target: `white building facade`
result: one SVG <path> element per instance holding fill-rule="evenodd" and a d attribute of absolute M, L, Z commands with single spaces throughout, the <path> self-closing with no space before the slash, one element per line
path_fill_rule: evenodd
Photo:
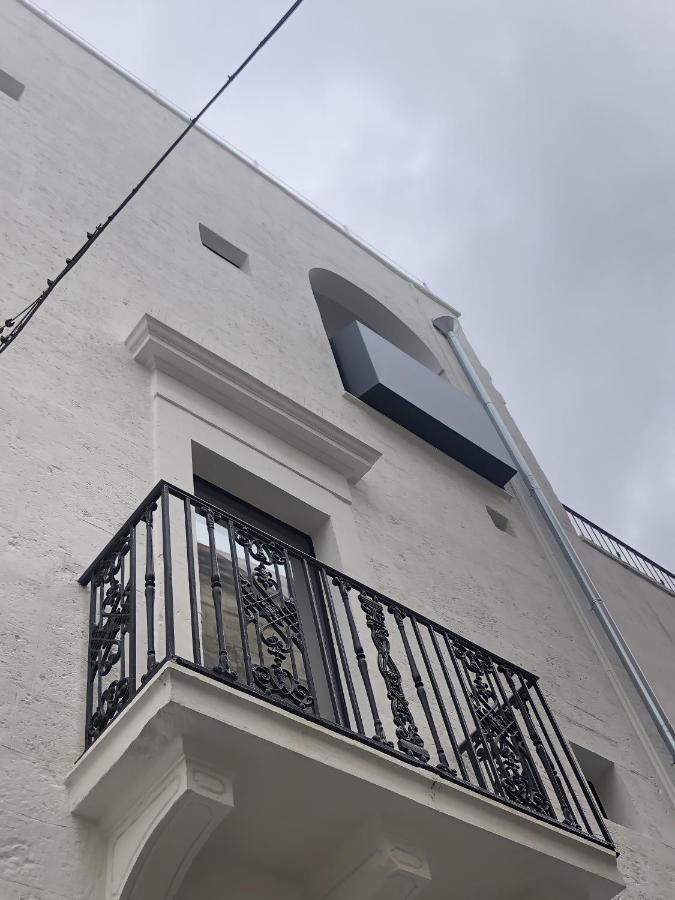
<path fill-rule="evenodd" d="M 672 759 L 450 343 L 433 323 L 448 322 L 655 690 L 665 715 L 674 718 L 675 596 L 669 574 L 567 516 L 460 328 L 457 312 L 204 131 L 195 130 L 54 294 L 0 363 L 3 430 L 0 595 L 0 899 L 7 900 L 274 898 L 281 900 L 437 900 L 671 900 L 675 895 L 675 837 Z M 0 204 L 4 313 L 21 308 L 175 137 L 183 123 L 178 113 L 20 0 L 0 0 Z"/>

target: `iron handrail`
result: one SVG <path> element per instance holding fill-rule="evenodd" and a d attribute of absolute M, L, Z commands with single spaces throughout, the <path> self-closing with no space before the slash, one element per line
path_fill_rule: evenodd
<path fill-rule="evenodd" d="M 567 506 L 563 505 L 573 525 L 578 536 L 587 541 L 604 553 L 616 558 L 630 568 L 660 585 L 670 591 L 675 593 L 675 574 L 663 566 L 579 513 Z M 623 550 L 623 556 L 618 550 Z"/>
<path fill-rule="evenodd" d="M 198 498 L 162 478 L 146 496 L 134 513 L 130 516 L 78 579 L 78 583 L 83 586 L 88 585 L 94 571 L 119 543 L 132 527 L 141 521 L 146 507 L 160 497 L 162 488 L 166 487 L 173 496 L 182 499 L 188 496 L 193 503 L 210 510 L 240 526 L 250 528 L 276 544 L 284 546 L 296 556 L 314 564 L 318 564 L 333 577 L 347 581 L 357 589 L 378 596 L 383 603 L 389 606 L 396 606 L 408 615 L 414 615 L 417 619 L 434 628 L 441 628 L 451 636 L 459 639 L 468 646 L 477 651 L 485 651 L 484 647 L 433 621 L 423 614 L 375 589 L 332 566 L 286 543 L 282 540 L 269 534 L 259 527 L 252 528 L 248 523 L 205 499 Z M 534 682 L 540 677 L 520 665 L 504 658 L 490 650 L 491 658 L 518 671 Z"/>

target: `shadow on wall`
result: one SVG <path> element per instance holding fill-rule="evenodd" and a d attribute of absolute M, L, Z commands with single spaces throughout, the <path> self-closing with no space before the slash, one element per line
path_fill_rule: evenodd
<path fill-rule="evenodd" d="M 439 360 L 419 337 L 380 302 L 363 290 L 337 274 L 323 268 L 313 268 L 309 274 L 310 284 L 318 307 L 327 336 L 330 339 L 345 326 L 356 319 L 424 366 L 435 374 L 440 374 L 443 370 Z"/>

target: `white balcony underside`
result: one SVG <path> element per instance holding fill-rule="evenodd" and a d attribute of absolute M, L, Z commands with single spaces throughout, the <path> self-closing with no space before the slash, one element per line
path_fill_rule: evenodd
<path fill-rule="evenodd" d="M 78 763 L 67 780 L 73 812 L 97 824 L 106 848 L 100 896 L 108 898 L 200 900 L 214 897 L 291 900 L 400 900 L 415 897 L 429 900 L 606 900 L 623 888 L 613 852 L 537 820 L 290 713 L 172 663 L 160 672 Z"/>

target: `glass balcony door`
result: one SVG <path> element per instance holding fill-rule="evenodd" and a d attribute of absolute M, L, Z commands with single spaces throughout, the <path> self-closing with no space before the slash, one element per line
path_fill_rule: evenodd
<path fill-rule="evenodd" d="M 275 559 L 275 541 L 265 542 L 261 532 L 311 557 L 315 556 L 313 544 L 309 536 L 202 479 L 195 477 L 195 495 L 256 530 L 247 534 L 245 529 L 232 529 L 233 538 L 224 525 L 215 524 L 214 535 L 222 591 L 221 608 L 224 636 L 231 668 L 244 680 L 247 653 L 254 682 L 267 693 L 275 694 L 291 706 L 338 723 L 344 723 L 344 708 L 323 600 L 323 593 L 318 573 L 291 552 Z M 197 538 L 204 666 L 216 670 L 219 663 L 219 647 L 216 610 L 213 599 L 209 539 L 205 519 L 197 517 Z M 239 591 L 243 617 L 240 622 L 235 578 L 239 578 Z M 236 548 L 236 561 L 232 560 L 232 542 Z"/>

